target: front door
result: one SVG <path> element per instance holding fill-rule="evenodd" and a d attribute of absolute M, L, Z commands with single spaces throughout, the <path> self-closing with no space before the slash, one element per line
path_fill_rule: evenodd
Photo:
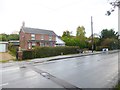
<path fill-rule="evenodd" d="M 40 46 L 40 43 L 38 42 L 37 41 L 36 46 Z"/>
<path fill-rule="evenodd" d="M 28 45 L 28 49 L 31 49 L 31 43 L 29 41 Z"/>

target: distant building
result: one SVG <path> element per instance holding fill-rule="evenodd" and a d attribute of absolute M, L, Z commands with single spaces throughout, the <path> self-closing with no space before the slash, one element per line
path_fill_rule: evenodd
<path fill-rule="evenodd" d="M 56 46 L 65 46 L 65 42 L 62 40 L 61 39 L 59 36 L 56 36 Z"/>
<path fill-rule="evenodd" d="M 56 35 L 53 31 L 49 30 L 40 29 L 34 28 L 25 27 L 25 25 L 21 27 L 19 34 L 20 36 L 20 41 L 19 39 L 20 43 L 20 47 L 23 49 L 27 49 L 25 50 L 30 49 L 32 49 L 32 47 L 37 46 L 45 47 L 43 46 L 51 47 L 55 47 L 56 43 Z"/>
<path fill-rule="evenodd" d="M 8 50 L 8 42 L 2 42 L 4 41 L 0 42 L 0 52 L 7 52 Z"/>
<path fill-rule="evenodd" d="M 9 44 L 12 44 L 14 46 L 19 46 L 20 45 L 19 40 L 11 40 L 10 39 Z"/>
<path fill-rule="evenodd" d="M 13 31 L 12 34 L 19 34 L 19 31 Z"/>

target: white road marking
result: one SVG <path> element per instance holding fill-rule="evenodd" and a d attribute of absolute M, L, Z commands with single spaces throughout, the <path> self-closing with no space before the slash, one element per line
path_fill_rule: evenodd
<path fill-rule="evenodd" d="M 106 80 L 109 82 L 111 82 L 111 80 Z"/>
<path fill-rule="evenodd" d="M 3 83 L 5 84 L 0 84 L 0 88 L 2 86 L 8 85 L 8 83 Z"/>
<path fill-rule="evenodd" d="M 18 70 L 19 68 L 20 67 L 16 68 L 6 69 L 0 70 L 0 72 L 10 71 L 14 70 Z"/>

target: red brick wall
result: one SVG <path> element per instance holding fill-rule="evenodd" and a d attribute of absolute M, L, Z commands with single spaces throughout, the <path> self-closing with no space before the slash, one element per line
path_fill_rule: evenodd
<path fill-rule="evenodd" d="M 35 36 L 35 40 L 41 40 L 41 38 L 42 34 L 36 34 Z M 49 35 L 46 35 L 45 33 L 44 37 L 44 41 L 45 40 L 49 41 Z M 56 41 L 56 36 L 52 36 L 52 41 Z"/>
<path fill-rule="evenodd" d="M 35 40 L 40 40 L 40 34 L 35 34 Z"/>
<path fill-rule="evenodd" d="M 28 40 L 31 40 L 31 34 L 27 33 L 25 33 L 22 31 L 20 31 L 20 47 L 23 49 L 28 49 Z"/>
<path fill-rule="evenodd" d="M 28 49 L 28 40 L 31 40 L 31 34 L 29 33 L 25 33 L 22 31 L 20 31 L 20 47 L 23 49 Z M 35 40 L 41 40 L 41 35 L 43 34 L 35 34 Z M 49 35 L 44 35 L 44 40 L 50 41 L 49 40 Z M 52 41 L 56 41 L 56 36 L 52 36 Z M 55 46 L 55 42 L 53 42 L 52 44 L 53 48 Z M 38 45 L 37 43 L 36 45 Z M 31 44 L 32 46 L 32 43 Z"/>
<path fill-rule="evenodd" d="M 49 40 L 49 36 L 47 35 L 43 36 L 45 37 L 45 40 Z"/>
<path fill-rule="evenodd" d="M 31 34 L 27 33 L 25 33 L 25 39 L 26 41 L 31 40 Z"/>
<path fill-rule="evenodd" d="M 21 29 L 20 34 L 20 41 L 19 39 L 20 43 L 20 47 L 23 49 L 25 49 L 25 35 L 23 31 Z"/>
<path fill-rule="evenodd" d="M 56 37 L 55 34 L 52 38 L 53 41 L 56 41 Z"/>
<path fill-rule="evenodd" d="M 31 40 L 31 34 L 27 33 L 25 33 L 25 49 L 28 49 L 28 40 Z"/>

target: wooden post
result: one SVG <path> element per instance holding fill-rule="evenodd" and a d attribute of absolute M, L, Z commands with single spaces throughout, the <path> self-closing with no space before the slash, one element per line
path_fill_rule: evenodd
<path fill-rule="evenodd" d="M 18 60 L 22 60 L 23 58 L 23 53 L 21 49 L 21 47 L 19 47 L 18 50 Z"/>
<path fill-rule="evenodd" d="M 21 60 L 22 60 L 23 56 L 23 52 L 22 51 L 18 51 L 18 59 Z"/>
<path fill-rule="evenodd" d="M 91 18 L 91 31 L 92 43 L 92 54 L 94 49 L 94 48 L 93 35 L 93 24 L 92 15 Z"/>

